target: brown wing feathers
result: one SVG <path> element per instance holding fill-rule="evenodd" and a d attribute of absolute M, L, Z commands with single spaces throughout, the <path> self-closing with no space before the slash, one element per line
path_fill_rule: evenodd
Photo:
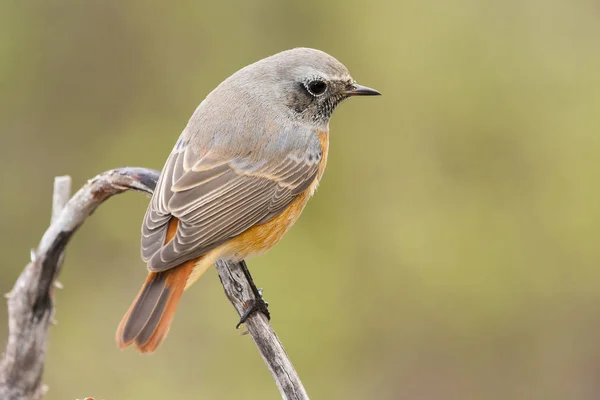
<path fill-rule="evenodd" d="M 202 255 L 255 225 L 266 222 L 279 213 L 313 182 L 317 174 L 318 162 L 316 158 L 308 162 L 303 158 L 288 156 L 273 162 L 248 160 L 243 158 L 223 159 L 207 153 L 195 162 L 189 156 L 189 149 L 182 148 L 172 153 L 168 160 L 156 192 L 146 215 L 142 232 L 142 258 L 147 261 L 149 270 L 155 272 L 166 271 L 188 260 Z M 169 214 L 181 220 L 173 240 L 157 246 L 157 242 L 164 237 L 165 225 L 159 225 Z"/>

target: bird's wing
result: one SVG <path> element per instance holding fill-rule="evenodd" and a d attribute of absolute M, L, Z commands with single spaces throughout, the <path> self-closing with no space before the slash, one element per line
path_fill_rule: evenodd
<path fill-rule="evenodd" d="M 238 158 L 224 159 L 206 154 L 192 166 L 187 167 L 186 149 L 174 149 L 164 168 L 145 216 L 142 228 L 142 258 L 147 262 L 149 271 L 158 272 L 172 268 L 188 260 L 196 258 L 254 226 L 268 221 L 280 213 L 301 193 L 309 187 L 316 177 L 321 154 L 301 156 L 290 154 L 275 161 Z M 177 217 L 179 223 L 175 237 L 164 245 L 168 222 L 173 217 Z"/>

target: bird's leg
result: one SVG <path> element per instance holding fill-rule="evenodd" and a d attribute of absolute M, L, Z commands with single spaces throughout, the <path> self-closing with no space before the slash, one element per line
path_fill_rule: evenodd
<path fill-rule="evenodd" d="M 236 326 L 236 330 L 241 324 L 245 323 L 249 316 L 256 312 L 260 312 L 267 317 L 268 320 L 270 320 L 270 314 L 268 310 L 268 303 L 262 299 L 262 289 L 258 289 L 255 284 L 246 264 L 244 260 L 243 260 L 238 263 L 244 274 L 249 283 L 255 297 L 250 306 L 245 310 Z"/>

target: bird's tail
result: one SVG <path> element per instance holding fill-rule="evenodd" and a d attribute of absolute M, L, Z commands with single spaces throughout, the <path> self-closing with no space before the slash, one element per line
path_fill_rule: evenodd
<path fill-rule="evenodd" d="M 196 260 L 190 260 L 181 265 L 162 272 L 150 272 L 136 298 L 119 325 L 116 334 L 116 342 L 118 347 L 122 349 L 134 344 L 141 353 L 154 352 L 165 338 L 168 332 L 178 304 L 182 294 L 188 283 L 188 279 L 194 270 Z M 165 239 L 165 244 L 169 242 L 176 234 L 178 223 L 178 218 L 172 218 L 169 222 Z"/>
<path fill-rule="evenodd" d="M 179 301 L 187 283 L 188 279 L 194 268 L 196 260 L 191 260 L 179 266 L 164 272 L 154 273 L 149 273 L 144 284 L 130 308 L 123 318 L 116 332 L 116 341 L 119 348 L 123 349 L 133 344 L 141 353 L 147 353 L 155 351 L 167 335 Z"/>

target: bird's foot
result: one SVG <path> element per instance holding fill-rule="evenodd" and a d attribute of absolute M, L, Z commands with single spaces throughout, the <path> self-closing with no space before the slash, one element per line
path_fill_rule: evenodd
<path fill-rule="evenodd" d="M 242 324 L 246 322 L 249 317 L 256 312 L 261 312 L 270 322 L 270 313 L 268 310 L 268 303 L 263 299 L 262 294 L 262 289 L 257 289 L 257 293 L 258 295 L 255 299 L 251 300 L 249 305 L 241 316 L 239 321 L 236 326 L 236 330 Z"/>
<path fill-rule="evenodd" d="M 237 325 L 236 326 L 236 330 L 242 324 L 246 322 L 249 317 L 256 312 L 260 312 L 267 317 L 270 322 L 270 313 L 268 310 L 268 303 L 263 299 L 262 294 L 262 289 L 258 289 L 255 284 L 248 268 L 244 260 L 239 262 L 239 265 L 247 280 L 251 288 L 255 298 L 247 303 L 249 303 L 246 309 L 242 315 Z"/>

